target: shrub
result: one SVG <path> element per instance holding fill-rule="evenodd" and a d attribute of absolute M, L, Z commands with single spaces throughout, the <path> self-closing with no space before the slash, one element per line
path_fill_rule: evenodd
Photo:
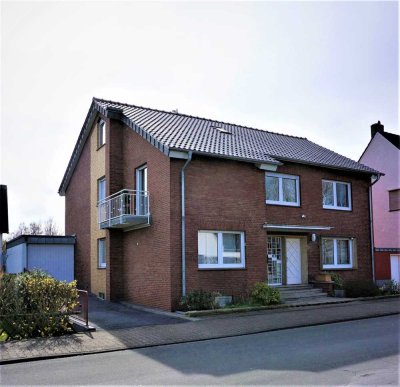
<path fill-rule="evenodd" d="M 377 296 L 381 293 L 378 287 L 373 281 L 367 280 L 355 280 L 353 281 L 349 281 L 345 283 L 346 296 L 351 298 L 364 297 Z"/>
<path fill-rule="evenodd" d="M 280 303 L 280 293 L 277 288 L 269 287 L 265 282 L 260 282 L 255 284 L 251 291 L 250 296 L 252 302 L 254 303 L 263 305 L 278 304 Z"/>
<path fill-rule="evenodd" d="M 386 282 L 380 289 L 382 293 L 390 295 L 396 295 L 400 294 L 400 283 L 396 282 L 395 280 L 391 280 L 391 281 Z"/>
<path fill-rule="evenodd" d="M 331 278 L 334 283 L 334 288 L 339 290 L 344 288 L 344 282 L 342 278 L 339 274 L 332 272 L 334 273 L 329 273 L 331 276 Z"/>
<path fill-rule="evenodd" d="M 5 332 L 9 338 L 18 339 L 41 336 L 50 336 L 63 334 L 71 329 L 68 317 L 78 303 L 78 294 L 75 281 L 68 283 L 64 281 L 59 281 L 40 271 L 34 271 L 16 275 L 10 274 L 4 274 L 0 279 L 0 335 Z"/>
<path fill-rule="evenodd" d="M 214 300 L 217 293 L 213 293 L 201 290 L 195 290 L 188 292 L 186 296 L 182 297 L 180 304 L 184 310 L 206 310 L 219 308 L 218 307 Z"/>

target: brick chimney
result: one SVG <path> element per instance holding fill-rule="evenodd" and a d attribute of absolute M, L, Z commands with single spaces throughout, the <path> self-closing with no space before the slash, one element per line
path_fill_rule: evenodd
<path fill-rule="evenodd" d="M 383 134 L 384 130 L 384 124 L 383 126 L 379 120 L 378 122 L 371 125 L 371 138 L 373 138 L 377 132 L 378 133 Z"/>

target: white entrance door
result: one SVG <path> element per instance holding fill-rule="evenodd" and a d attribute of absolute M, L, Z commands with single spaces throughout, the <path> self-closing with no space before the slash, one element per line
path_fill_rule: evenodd
<path fill-rule="evenodd" d="M 391 279 L 397 282 L 400 282 L 400 256 L 396 255 L 392 255 L 390 256 L 391 264 Z"/>
<path fill-rule="evenodd" d="M 286 259 L 287 265 L 287 285 L 294 284 L 301 284 L 301 256 L 300 239 L 296 238 L 286 238 L 286 255 L 287 261 Z"/>

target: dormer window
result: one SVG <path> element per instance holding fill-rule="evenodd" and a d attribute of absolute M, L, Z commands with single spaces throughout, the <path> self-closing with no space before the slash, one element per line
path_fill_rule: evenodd
<path fill-rule="evenodd" d="M 100 120 L 98 121 L 97 130 L 97 138 L 98 148 L 102 147 L 106 142 L 106 127 L 105 122 L 104 120 Z"/>

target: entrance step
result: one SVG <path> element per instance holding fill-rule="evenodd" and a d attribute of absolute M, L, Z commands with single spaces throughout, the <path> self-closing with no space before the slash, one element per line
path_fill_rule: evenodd
<path fill-rule="evenodd" d="M 281 295 L 281 300 L 286 303 L 299 302 L 303 301 L 306 302 L 310 302 L 310 301 L 327 297 L 327 294 L 323 292 L 321 288 L 313 288 L 312 285 L 305 284 L 303 285 L 291 285 L 278 287 Z"/>

